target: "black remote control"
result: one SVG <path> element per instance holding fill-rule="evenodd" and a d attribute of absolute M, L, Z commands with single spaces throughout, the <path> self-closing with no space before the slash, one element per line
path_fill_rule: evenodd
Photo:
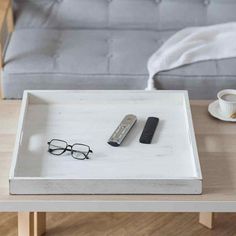
<path fill-rule="evenodd" d="M 150 144 L 152 140 L 154 134 L 157 126 L 159 122 L 159 118 L 153 117 L 149 117 L 147 120 L 147 121 L 144 128 L 141 136 L 139 140 L 140 142 L 141 143 L 146 144 Z"/>

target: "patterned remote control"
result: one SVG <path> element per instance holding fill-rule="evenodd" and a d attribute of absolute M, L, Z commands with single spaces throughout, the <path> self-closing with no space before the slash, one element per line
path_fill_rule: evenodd
<path fill-rule="evenodd" d="M 137 120 L 137 119 L 135 115 L 127 115 L 125 117 L 117 128 L 112 135 L 109 140 L 108 143 L 109 144 L 112 146 L 116 147 L 120 146 L 120 145 Z"/>

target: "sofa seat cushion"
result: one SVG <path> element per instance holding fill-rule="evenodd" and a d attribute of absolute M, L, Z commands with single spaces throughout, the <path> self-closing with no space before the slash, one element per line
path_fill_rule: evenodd
<path fill-rule="evenodd" d="M 146 66 L 149 56 L 174 32 L 139 31 L 117 30 L 113 31 L 107 30 L 64 30 L 42 29 L 23 29 L 14 31 L 7 49 L 5 57 L 5 64 L 3 73 L 4 81 L 3 79 L 4 96 L 7 98 L 21 98 L 25 89 L 144 89 L 146 85 L 148 76 Z"/>
<path fill-rule="evenodd" d="M 3 72 L 3 84 L 4 94 L 6 98 L 21 98 L 25 89 L 145 89 L 148 77 L 147 64 L 148 59 L 175 31 L 158 31 L 100 30 L 64 30 L 42 29 L 23 29 L 21 30 L 16 30 L 13 34 L 5 55 L 5 64 Z M 223 88 L 236 88 L 236 58 L 222 60 L 201 62 L 164 72 L 160 73 L 155 80 L 157 89 L 185 89 L 189 90 L 191 98 L 214 98 L 217 91 Z"/>
<path fill-rule="evenodd" d="M 16 30 L 13 34 L 5 56 L 5 65 L 4 70 L 9 73 L 62 73 L 66 74 L 71 73 L 76 74 L 115 74 L 122 75 L 131 74 L 142 75 L 147 74 L 146 66 L 148 58 L 155 50 L 159 48 L 164 41 L 174 32 L 170 31 L 166 32 L 146 31 L 124 31 L 94 30 L 66 30 L 29 29 L 25 30 Z"/>
<path fill-rule="evenodd" d="M 155 76 L 155 87 L 162 90 L 187 90 L 191 99 L 216 99 L 217 95 L 217 92 L 223 89 L 236 89 L 236 73 L 233 72 L 235 68 L 236 63 L 236 59 L 227 59 L 211 62 L 207 61 L 185 66 L 175 69 L 175 73 L 169 71 L 163 72 Z M 210 69 L 211 67 L 216 68 L 218 64 L 220 68 L 224 66 L 222 65 L 226 65 L 223 70 L 218 70 L 218 74 L 214 75 L 215 70 L 212 70 L 212 74 Z M 199 73 L 193 74 L 188 73 L 196 68 Z M 206 72 L 204 75 L 204 67 Z M 206 67 L 209 66 L 209 69 Z"/>

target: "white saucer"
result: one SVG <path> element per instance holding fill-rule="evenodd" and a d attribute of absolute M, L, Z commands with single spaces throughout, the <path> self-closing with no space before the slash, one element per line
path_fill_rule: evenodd
<path fill-rule="evenodd" d="M 215 101 L 210 104 L 209 103 L 208 109 L 209 113 L 214 117 L 220 120 L 230 122 L 236 122 L 236 119 L 225 117 L 222 113 L 220 109 L 219 102 L 217 99 L 216 101 Z"/>

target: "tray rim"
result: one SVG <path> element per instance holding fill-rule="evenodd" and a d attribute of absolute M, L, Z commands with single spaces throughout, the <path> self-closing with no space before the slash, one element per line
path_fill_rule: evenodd
<path fill-rule="evenodd" d="M 84 93 L 82 94 L 91 93 L 91 94 L 98 93 L 105 93 L 107 94 L 116 92 L 119 93 L 143 93 L 141 94 L 148 93 L 161 93 L 165 94 L 174 93 L 178 93 L 183 95 L 183 100 L 185 103 L 184 107 L 186 111 L 186 116 L 187 114 L 186 120 L 188 123 L 188 129 L 189 137 L 191 144 L 196 173 L 196 177 L 173 178 L 158 178 L 158 180 L 171 180 L 175 181 L 188 180 L 198 180 L 202 182 L 202 174 L 200 162 L 198 153 L 196 140 L 191 111 L 190 103 L 188 93 L 188 91 L 184 90 L 156 90 L 152 91 L 134 90 L 25 90 L 23 96 L 20 112 L 17 131 L 13 153 L 9 176 L 9 182 L 16 180 L 18 181 L 21 180 L 35 181 L 36 180 L 79 180 L 81 181 L 86 180 L 90 180 L 89 178 L 85 179 L 72 178 L 44 177 L 15 177 L 15 169 L 17 164 L 18 154 L 20 146 L 25 119 L 25 115 L 26 115 L 29 103 L 29 96 L 32 95 L 43 94 L 41 95 L 55 93 L 53 94 L 68 93 Z M 132 178 L 128 181 L 139 180 L 136 178 Z M 104 179 L 94 179 L 96 180 L 102 180 Z M 144 178 L 140 180 L 145 180 Z M 94 180 L 92 177 L 91 180 Z"/>

